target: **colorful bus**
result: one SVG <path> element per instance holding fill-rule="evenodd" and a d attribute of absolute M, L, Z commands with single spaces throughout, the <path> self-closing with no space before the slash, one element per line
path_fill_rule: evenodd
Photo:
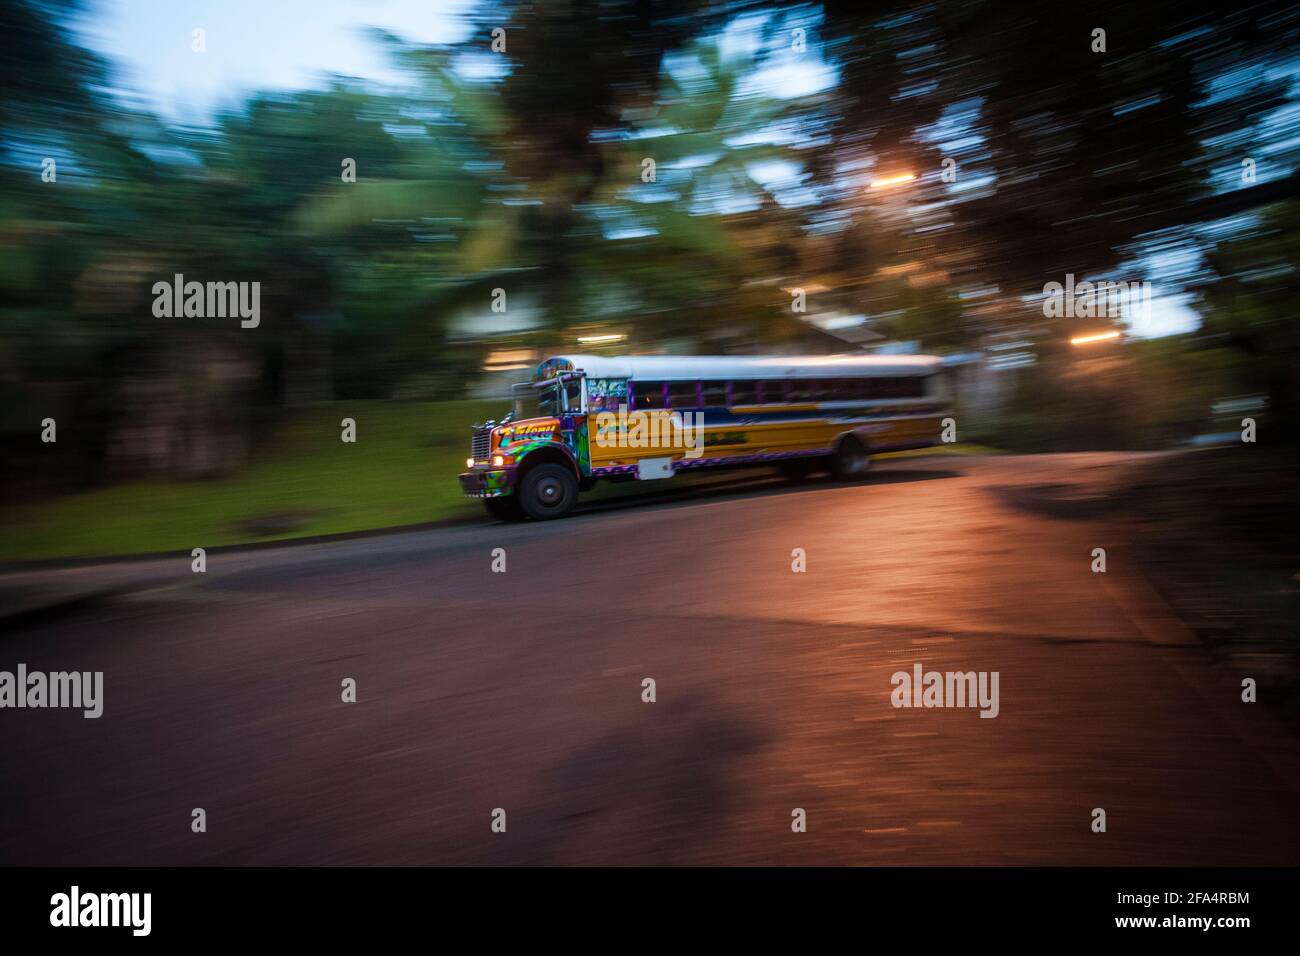
<path fill-rule="evenodd" d="M 849 481 L 866 473 L 874 453 L 932 446 L 940 441 L 946 394 L 940 358 L 920 355 L 746 356 L 626 356 L 567 355 L 548 358 L 537 367 L 531 381 L 514 386 L 514 407 L 504 419 L 475 426 L 466 471 L 458 477 L 465 495 L 483 499 L 490 515 L 505 520 L 558 518 L 571 512 L 579 495 L 599 480 L 662 480 L 693 470 L 773 465 L 795 479 L 820 468 Z"/>

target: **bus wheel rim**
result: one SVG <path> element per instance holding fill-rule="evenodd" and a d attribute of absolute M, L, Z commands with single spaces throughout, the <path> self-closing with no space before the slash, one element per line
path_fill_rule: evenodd
<path fill-rule="evenodd" d="M 553 505 L 562 499 L 562 488 L 560 483 L 557 479 L 551 478 L 546 478 L 539 483 L 537 491 L 538 496 L 545 505 Z"/>

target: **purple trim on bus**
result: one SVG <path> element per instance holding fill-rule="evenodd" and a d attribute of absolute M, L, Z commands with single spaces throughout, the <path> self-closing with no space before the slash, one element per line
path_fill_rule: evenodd
<path fill-rule="evenodd" d="M 816 448 L 792 451 L 770 452 L 736 456 L 692 459 L 678 459 L 672 463 L 674 472 L 695 470 L 716 466 L 740 465 L 796 458 L 824 457 L 830 453 L 830 448 Z M 871 445 L 871 453 L 916 449 L 936 446 L 936 441 L 924 440 Z M 607 477 L 619 475 L 636 475 L 638 466 L 633 464 L 592 468 L 592 477 Z"/>
<path fill-rule="evenodd" d="M 673 463 L 674 471 L 688 471 L 713 466 L 746 464 L 794 458 L 816 457 L 827 454 L 828 449 L 823 448 L 761 453 L 716 458 L 680 459 Z"/>
<path fill-rule="evenodd" d="M 823 456 L 829 452 L 826 448 L 776 452 L 771 452 L 716 458 L 682 459 L 673 462 L 673 471 L 685 471 L 714 466 L 753 463 L 795 458 Z M 628 474 L 636 474 L 638 465 L 631 464 L 592 468 L 592 477 L 605 477 Z"/>

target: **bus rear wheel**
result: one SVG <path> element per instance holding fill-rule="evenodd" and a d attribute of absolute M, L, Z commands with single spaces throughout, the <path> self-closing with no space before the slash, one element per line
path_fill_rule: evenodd
<path fill-rule="evenodd" d="M 510 522 L 521 521 L 525 516 L 516 495 L 503 496 L 483 499 L 483 503 L 489 516 L 496 520 Z"/>
<path fill-rule="evenodd" d="M 517 490 L 520 507 L 535 520 L 548 520 L 562 517 L 571 512 L 576 504 L 578 492 L 578 482 L 570 469 L 558 464 L 544 462 L 526 472 Z"/>
<path fill-rule="evenodd" d="M 833 474 L 839 480 L 850 481 L 862 479 L 870 469 L 871 461 L 870 455 L 865 445 L 855 437 L 850 436 L 843 439 L 837 447 L 833 456 L 832 465 Z"/>

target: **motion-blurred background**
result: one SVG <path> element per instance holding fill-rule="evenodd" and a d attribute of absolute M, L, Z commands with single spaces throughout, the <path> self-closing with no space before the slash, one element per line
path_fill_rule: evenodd
<path fill-rule="evenodd" d="M 318 2 L 2 1 L 0 5 L 0 439 L 4 490 L 0 561 L 136 553 L 428 521 L 463 513 L 455 478 L 472 423 L 501 411 L 501 388 L 553 353 L 928 351 L 950 359 L 962 440 L 998 450 L 1157 449 L 1240 441 L 1243 417 L 1256 419 L 1260 446 L 1247 496 L 1295 480 L 1287 448 L 1300 436 L 1299 327 L 1293 315 L 1298 246 L 1300 11 L 1288 4 L 1239 4 L 1209 16 L 1182 2 L 1049 5 L 1021 0 L 774 5 L 748 2 Z M 184 281 L 260 282 L 260 325 L 246 330 L 233 318 L 155 317 L 153 284 Z M 1150 284 L 1107 317 L 1047 314 L 1045 288 L 1085 280 Z M 357 421 L 357 443 L 338 440 L 343 417 Z"/>

